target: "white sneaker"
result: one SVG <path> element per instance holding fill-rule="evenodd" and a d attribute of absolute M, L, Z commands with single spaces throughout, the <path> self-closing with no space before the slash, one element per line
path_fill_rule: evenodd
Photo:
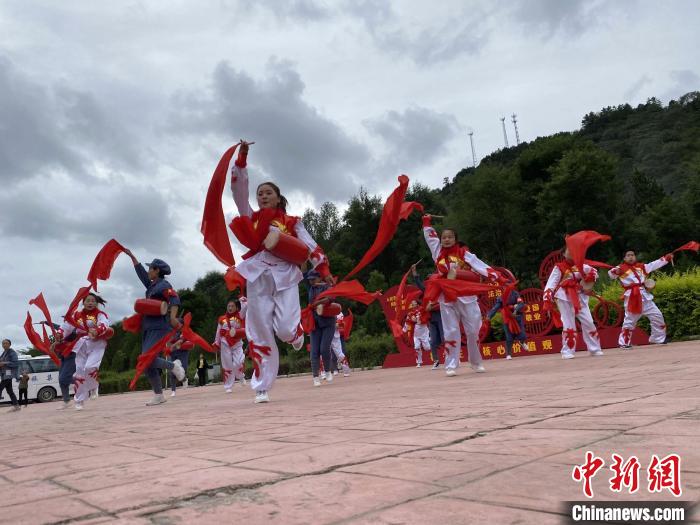
<path fill-rule="evenodd" d="M 161 394 L 157 394 L 153 396 L 153 397 L 150 401 L 146 403 L 146 406 L 153 406 L 161 404 L 166 402 L 166 400 L 162 393 Z"/>
<path fill-rule="evenodd" d="M 184 388 L 188 388 L 188 380 L 186 377 L 182 382 L 182 387 Z"/>
<path fill-rule="evenodd" d="M 512 360 L 512 356 L 511 355 L 507 355 L 506 358 L 506 360 Z"/>
<path fill-rule="evenodd" d="M 304 335 L 302 334 L 291 343 L 292 347 L 296 351 L 300 350 L 303 346 L 304 342 Z"/>
<path fill-rule="evenodd" d="M 320 387 L 322 383 L 320 377 L 314 377 L 313 380 L 313 386 L 316 387 Z"/>
<path fill-rule="evenodd" d="M 338 375 L 339 371 L 338 373 L 338 370 L 334 370 L 333 373 L 334 376 Z"/>
<path fill-rule="evenodd" d="M 258 391 L 257 393 L 256 391 L 256 396 L 254 402 L 257 403 L 265 403 L 269 402 L 269 397 L 267 391 Z"/>
<path fill-rule="evenodd" d="M 176 391 L 172 390 L 174 391 L 171 391 L 170 397 L 175 397 L 176 395 Z"/>
<path fill-rule="evenodd" d="M 605 353 L 601 350 L 595 350 L 597 351 L 593 351 L 589 352 L 591 356 L 603 356 L 604 354 Z"/>
<path fill-rule="evenodd" d="M 326 381 L 329 383 L 333 382 L 333 375 L 330 371 L 326 373 Z"/>
<path fill-rule="evenodd" d="M 417 363 L 416 366 L 416 368 L 420 368 L 422 367 L 422 363 Z"/>
<path fill-rule="evenodd" d="M 451 377 L 456 376 L 457 374 L 455 369 L 454 369 L 451 368 L 446 370 L 446 376 Z"/>
<path fill-rule="evenodd" d="M 438 369 L 440 365 L 439 361 L 435 361 L 432 366 L 432 370 L 434 370 Z"/>
<path fill-rule="evenodd" d="M 83 404 L 80 402 L 75 402 L 75 409 L 76 411 L 80 411 L 83 410 Z"/>
<path fill-rule="evenodd" d="M 632 345 L 620 345 L 619 348 L 623 350 L 628 350 L 632 349 Z"/>
<path fill-rule="evenodd" d="M 57 410 L 64 410 L 70 407 L 70 401 L 66 402 L 61 402 L 59 406 L 58 405 Z"/>
<path fill-rule="evenodd" d="M 575 354 L 571 352 L 562 352 L 562 359 L 571 359 L 575 358 Z"/>
<path fill-rule="evenodd" d="M 349 377 L 350 373 L 350 369 L 348 365 L 344 363 L 343 368 L 343 376 L 345 377 Z"/>
<path fill-rule="evenodd" d="M 226 388 L 225 391 L 225 393 L 229 394 L 232 393 L 232 389 L 230 388 Z"/>
<path fill-rule="evenodd" d="M 182 381 L 186 378 L 186 373 L 179 359 L 176 359 L 173 363 L 173 367 L 172 371 L 173 375 L 177 378 L 178 381 Z"/>
<path fill-rule="evenodd" d="M 483 365 L 481 364 L 477 365 L 470 365 L 473 370 L 477 373 L 483 373 L 486 371 Z"/>
<path fill-rule="evenodd" d="M 96 391 L 91 391 L 89 397 L 90 400 L 96 400 L 99 396 L 98 392 Z"/>

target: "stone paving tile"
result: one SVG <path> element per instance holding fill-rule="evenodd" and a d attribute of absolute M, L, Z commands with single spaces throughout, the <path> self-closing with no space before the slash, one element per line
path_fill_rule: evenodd
<path fill-rule="evenodd" d="M 364 516 L 351 519 L 347 523 L 354 525 L 390 525 L 424 523 L 429 523 L 456 525 L 484 524 L 489 525 L 522 525 L 528 523 L 546 525 L 561 525 L 564 521 L 564 516 L 522 509 L 491 505 L 440 496 L 432 496 L 368 514 Z"/>
<path fill-rule="evenodd" d="M 203 499 L 182 507 L 153 515 L 154 519 L 173 522 L 225 523 L 237 518 L 249 524 L 280 524 L 289 525 L 314 523 L 323 524 L 332 523 L 387 506 L 434 494 L 439 488 L 427 484 L 387 479 L 346 473 L 335 472 L 316 476 L 299 478 L 256 489 L 237 492 L 232 495 Z"/>
<path fill-rule="evenodd" d="M 456 379 L 425 369 L 371 370 L 314 390 L 308 376 L 278 380 L 269 405 L 254 405 L 248 388 L 226 396 L 218 385 L 178 391 L 178 396 L 159 408 L 142 406 L 151 396 L 145 392 L 100 397 L 81 413 L 55 411 L 56 403 L 34 405 L 19 414 L 0 414 L 0 435 L 13 449 L 0 460 L 1 521 L 24 523 L 143 523 L 230 522 L 233 516 L 248 523 L 434 523 L 490 523 L 549 523 L 561 513 L 561 501 L 582 498 L 580 486 L 571 479 L 572 466 L 582 463 L 587 449 L 609 460 L 610 453 L 638 456 L 645 467 L 650 455 L 681 454 L 683 498 L 700 499 L 700 448 L 696 443 L 700 425 L 699 342 L 685 342 L 662 347 L 639 347 L 632 352 L 608 351 L 603 359 L 578 358 L 565 363 L 556 355 L 487 362 L 488 373 L 478 375 L 463 367 Z M 602 500 L 622 497 L 605 492 L 607 471 L 593 480 Z M 673 496 L 644 494 L 637 499 L 669 499 Z"/>

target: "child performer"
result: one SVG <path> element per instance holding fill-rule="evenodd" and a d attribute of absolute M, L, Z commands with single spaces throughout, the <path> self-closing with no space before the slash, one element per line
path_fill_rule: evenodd
<path fill-rule="evenodd" d="M 230 299 L 227 303 L 226 314 L 220 316 L 218 320 L 214 346 L 220 350 L 223 382 L 226 394 L 231 392 L 237 378 L 241 384 L 245 384 L 244 365 L 245 358 L 242 341 L 245 336 L 245 318 L 247 307 L 247 302 L 245 296 L 238 299 Z"/>
<path fill-rule="evenodd" d="M 460 325 L 464 328 L 467 340 L 468 356 L 470 367 L 477 372 L 485 372 L 478 343 L 478 335 L 482 323 L 482 319 L 476 296 L 468 296 L 458 297 L 456 301 L 447 302 L 442 295 L 439 301 L 443 327 L 444 341 L 446 352 L 445 367 L 447 376 L 455 376 L 459 365 L 461 336 Z M 498 273 L 475 255 L 464 245 L 458 242 L 456 231 L 446 227 L 439 236 L 431 224 L 431 215 L 423 215 L 423 231 L 425 240 L 430 250 L 438 272 L 442 278 L 455 278 L 463 276 L 460 272 L 471 270 L 492 280 L 498 280 Z"/>
<path fill-rule="evenodd" d="M 439 369 L 439 350 L 444 342 L 442 322 L 439 303 L 435 303 L 430 306 L 430 315 L 428 323 L 429 337 L 431 351 L 431 355 L 433 362 L 432 370 Z M 412 276 L 415 284 L 423 293 L 425 290 L 425 285 L 418 273 L 415 264 L 411 266 Z"/>
<path fill-rule="evenodd" d="M 107 344 L 107 340 L 113 336 L 114 332 L 109 323 L 107 315 L 97 307 L 106 304 L 104 300 L 94 293 L 89 293 L 83 301 L 83 308 L 80 312 L 76 312 L 66 319 L 57 335 L 60 343 L 63 337 L 68 337 L 75 332 L 77 340 L 72 350 L 75 355 L 75 372 L 73 377 L 75 388 L 74 402 L 76 410 L 82 410 L 84 403 L 89 397 L 89 392 L 99 387 L 97 378 L 99 369 Z"/>
<path fill-rule="evenodd" d="M 663 315 L 653 300 L 653 296 L 647 288 L 647 276 L 652 272 L 661 268 L 673 260 L 674 256 L 670 253 L 652 262 L 646 264 L 637 261 L 635 250 L 626 250 L 623 263 L 609 270 L 610 279 L 618 279 L 625 290 L 624 297 L 625 315 L 618 341 L 619 347 L 623 349 L 632 349 L 631 337 L 634 329 L 640 317 L 644 316 L 648 317 L 651 327 L 651 334 L 649 338 L 649 344 L 663 344 L 666 340 L 666 327 Z"/>
<path fill-rule="evenodd" d="M 416 355 L 416 368 L 422 367 L 422 354 L 423 350 L 427 351 L 431 349 L 430 344 L 428 325 L 427 325 L 430 314 L 426 310 L 422 309 L 417 301 L 412 301 L 409 307 L 403 332 L 412 333 L 413 344 Z"/>
<path fill-rule="evenodd" d="M 512 360 L 512 346 L 514 340 L 518 340 L 525 347 L 527 338 L 524 323 L 524 318 L 523 314 L 525 307 L 525 303 L 518 291 L 514 288 L 507 287 L 505 291 L 508 292 L 508 297 L 504 303 L 502 296 L 497 299 L 494 305 L 487 315 L 489 323 L 499 310 L 503 310 L 503 327 L 506 343 L 506 360 Z"/>
<path fill-rule="evenodd" d="M 190 352 L 194 347 L 194 343 L 183 338 L 181 331 L 178 331 L 166 345 L 170 350 L 169 360 L 172 362 L 179 361 L 183 369 L 186 371 L 188 366 Z M 176 393 L 178 379 L 175 375 L 172 370 L 169 370 L 169 377 L 171 388 L 171 397 L 175 397 Z M 183 387 L 188 387 L 188 380 L 186 376 L 182 380 Z M 184 319 L 177 319 L 182 324 Z"/>
<path fill-rule="evenodd" d="M 232 229 L 241 242 L 250 249 L 236 269 L 247 282 L 248 307 L 245 327 L 249 353 L 254 363 L 254 373 L 250 383 L 256 394 L 255 403 L 269 402 L 269 391 L 277 376 L 279 365 L 279 355 L 275 335 L 282 341 L 291 343 L 296 351 L 303 346 L 303 331 L 300 324 L 300 309 L 298 286 L 303 277 L 299 266 L 309 260 L 322 279 L 329 284 L 333 283 L 326 256 L 309 234 L 299 218 L 288 215 L 286 211 L 287 201 L 276 184 L 269 182 L 261 183 L 255 191 L 259 210 L 254 212 L 249 203 L 249 180 L 246 166 L 249 146 L 243 141 L 238 156 L 231 169 L 231 190 L 240 215 L 231 224 Z"/>
<path fill-rule="evenodd" d="M 171 273 L 170 266 L 164 261 L 160 259 L 154 259 L 148 266 L 148 272 L 129 249 L 123 251 L 132 259 L 137 276 L 146 288 L 146 300 L 138 300 L 135 305 L 142 316 L 142 354 L 146 352 L 170 332 L 171 328 L 177 328 L 181 325 L 176 314 L 181 301 L 172 286 L 164 277 Z M 157 356 L 146 371 L 147 376 L 154 394 L 152 400 L 146 403 L 148 407 L 166 402 L 162 389 L 161 369 L 169 369 L 180 382 L 185 378 L 186 372 L 179 360 L 169 361 Z M 166 303 L 164 313 L 161 308 L 162 303 Z"/>
<path fill-rule="evenodd" d="M 331 349 L 335 358 L 332 368 L 334 374 L 337 373 L 337 365 L 341 365 L 342 367 L 344 377 L 348 377 L 350 374 L 350 369 L 348 360 L 344 352 L 344 336 L 345 332 L 344 319 L 344 315 L 341 311 L 336 317 L 335 330 L 331 345 Z"/>
<path fill-rule="evenodd" d="M 562 324 L 562 348 L 561 352 L 563 360 L 575 358 L 576 336 L 576 318 L 580 322 L 584 341 L 591 356 L 603 356 L 597 329 L 593 321 L 588 303 L 590 291 L 598 277 L 597 269 L 587 264 L 583 264 L 581 270 L 576 266 L 570 255 L 569 249 L 565 248 L 563 253 L 565 260 L 556 264 L 552 270 L 544 289 L 544 310 L 551 310 L 554 298 L 556 300 Z"/>

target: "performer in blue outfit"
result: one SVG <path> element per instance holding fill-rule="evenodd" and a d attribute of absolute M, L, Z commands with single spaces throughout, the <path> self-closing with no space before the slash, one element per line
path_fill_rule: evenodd
<path fill-rule="evenodd" d="M 322 313 L 318 313 L 318 308 L 314 308 L 313 313 L 315 328 L 310 334 L 311 350 L 311 361 L 314 386 L 321 386 L 321 378 L 319 372 L 321 359 L 322 358 L 326 382 L 333 382 L 331 359 L 331 347 L 336 327 L 336 318 L 337 312 L 329 310 L 330 306 L 327 301 L 319 307 Z M 308 296 L 309 304 L 313 303 L 318 295 L 330 288 L 329 284 L 323 281 L 319 272 L 313 269 L 303 274 L 308 287 Z"/>
<path fill-rule="evenodd" d="M 180 324 L 177 316 L 180 299 L 170 283 L 163 277 L 171 274 L 171 269 L 165 261 L 155 258 L 148 266 L 147 271 L 129 249 L 124 251 L 131 258 L 137 275 L 146 288 L 145 295 L 147 299 L 153 299 L 167 303 L 168 307 L 164 315 L 154 315 L 143 313 L 142 322 L 142 355 L 174 328 L 178 328 Z M 179 360 L 169 361 L 158 356 L 146 371 L 146 374 L 154 392 L 154 398 L 145 404 L 149 406 L 156 405 L 166 402 L 162 392 L 161 369 L 168 369 L 181 382 L 185 377 L 185 370 Z"/>
<path fill-rule="evenodd" d="M 488 313 L 486 317 L 490 322 L 495 315 L 502 309 L 507 308 L 517 323 L 520 332 L 515 333 L 511 330 L 506 320 L 504 316 L 503 328 L 506 341 L 506 360 L 512 360 L 512 346 L 514 340 L 518 340 L 522 346 L 526 346 L 527 341 L 527 337 L 524 324 L 523 312 L 526 305 L 520 294 L 516 290 L 512 290 L 509 295 L 504 306 L 502 297 L 499 297 L 492 308 Z"/>

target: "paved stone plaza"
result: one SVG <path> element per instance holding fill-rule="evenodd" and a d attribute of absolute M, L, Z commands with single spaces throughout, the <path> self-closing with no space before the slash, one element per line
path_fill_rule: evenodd
<path fill-rule="evenodd" d="M 1 522 L 6 523 L 241 523 L 249 524 L 356 523 L 371 524 L 564 523 L 564 500 L 583 500 L 582 485 L 572 480 L 572 466 L 583 463 L 588 449 L 607 461 L 593 481 L 594 499 L 674 500 L 669 492 L 649 494 L 645 472 L 652 454 L 663 457 L 672 452 L 682 455 L 682 501 L 697 501 L 700 494 L 700 385 L 699 341 L 636 348 L 632 351 L 610 350 L 600 359 L 579 351 L 575 360 L 564 361 L 556 354 L 486 362 L 487 374 L 476 374 L 464 366 L 453 379 L 428 367 L 361 371 L 314 389 L 309 376 L 278 379 L 268 405 L 254 405 L 249 387 L 227 396 L 220 385 L 178 390 L 178 397 L 159 407 L 144 407 L 148 392 L 104 396 L 86 405 L 84 412 L 57 412 L 58 403 L 34 404 L 16 415 L 3 406 L 0 417 L 3 449 L 0 459 Z M 640 459 L 640 490 L 634 494 L 613 495 L 608 488 L 612 453 Z"/>

